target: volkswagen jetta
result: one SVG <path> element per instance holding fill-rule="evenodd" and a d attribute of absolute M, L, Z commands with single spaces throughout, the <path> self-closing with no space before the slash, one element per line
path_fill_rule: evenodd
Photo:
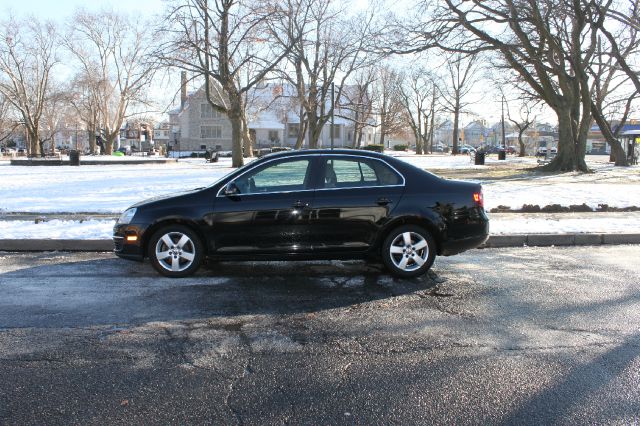
<path fill-rule="evenodd" d="M 398 159 L 374 152 L 351 150 L 309 150 L 285 152 L 268 155 L 235 170 L 210 186 L 141 202 L 124 211 L 114 227 L 115 253 L 122 258 L 141 260 L 148 258 L 158 272 L 169 277 L 185 277 L 195 272 L 205 257 L 217 260 L 301 260 L 324 259 L 380 259 L 393 275 L 408 278 L 424 274 L 432 265 L 436 255 L 452 255 L 481 245 L 488 238 L 489 222 L 484 210 L 482 189 L 479 184 L 443 179 Z"/>

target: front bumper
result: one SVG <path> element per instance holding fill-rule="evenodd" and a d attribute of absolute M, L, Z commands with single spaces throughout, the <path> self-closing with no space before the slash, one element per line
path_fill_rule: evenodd
<path fill-rule="evenodd" d="M 133 224 L 116 224 L 113 230 L 114 252 L 118 257 L 133 260 L 142 261 L 144 258 L 144 243 L 142 239 L 143 234 L 143 230 L 140 226 Z"/>

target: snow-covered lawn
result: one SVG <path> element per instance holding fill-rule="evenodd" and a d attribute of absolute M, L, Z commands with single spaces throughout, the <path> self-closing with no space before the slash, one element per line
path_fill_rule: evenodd
<path fill-rule="evenodd" d="M 617 213 L 613 215 L 596 213 L 578 215 L 568 214 L 560 214 L 547 217 L 543 215 L 502 214 L 496 215 L 489 214 L 490 218 L 491 235 L 530 234 L 587 233 L 640 233 L 640 213 L 635 212 L 627 214 Z M 0 239 L 110 239 L 115 220 L 86 220 L 82 222 L 56 219 L 45 222 L 24 221 L 20 220 L 0 221 Z"/>
<path fill-rule="evenodd" d="M 118 214 L 135 202 L 158 195 L 209 185 L 233 170 L 229 158 L 223 158 L 217 163 L 206 163 L 202 160 L 186 160 L 164 165 L 53 166 L 23 167 L 0 161 L 0 213 L 15 212 L 50 213 L 61 212 L 90 212 Z M 594 173 L 587 174 L 569 173 L 551 175 L 519 176 L 517 172 L 508 178 L 482 177 L 487 210 L 500 205 L 518 209 L 524 204 L 559 204 L 565 206 L 585 203 L 594 208 L 601 204 L 607 204 L 612 207 L 640 206 L 640 167 L 614 168 L 603 157 L 587 157 L 588 162 Z M 109 238 L 113 222 L 109 220 L 90 220 L 82 223 L 53 220 L 45 223 L 35 224 L 31 222 L 9 221 L 0 222 L 0 238 Z M 640 223 L 632 220 L 616 219 L 616 223 L 598 223 L 597 217 L 570 222 L 569 218 L 557 222 L 541 219 L 518 222 L 514 215 L 512 220 L 499 223 L 492 221 L 492 233 L 512 233 L 526 228 L 528 232 L 640 232 Z M 534 166 L 537 159 L 510 157 L 503 163 L 492 157 L 487 158 L 487 166 L 473 166 L 467 155 L 453 156 L 444 155 L 422 156 L 399 154 L 401 159 L 424 169 L 441 171 L 448 170 L 447 176 L 464 178 L 466 172 L 497 170 L 501 167 L 521 169 L 525 166 Z"/>

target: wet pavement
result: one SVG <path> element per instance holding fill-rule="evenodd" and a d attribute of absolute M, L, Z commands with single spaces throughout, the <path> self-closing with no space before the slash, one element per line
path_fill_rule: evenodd
<path fill-rule="evenodd" d="M 438 260 L 429 276 L 412 281 L 392 279 L 377 266 L 360 262 L 248 263 L 213 263 L 190 279 L 172 280 L 158 276 L 149 265 L 121 260 L 108 253 L 76 253 L 0 254 L 0 424 L 138 423 L 153 424 L 213 423 L 218 424 L 427 424 L 632 424 L 640 422 L 640 269 L 637 262 L 639 246 L 484 249 Z"/>

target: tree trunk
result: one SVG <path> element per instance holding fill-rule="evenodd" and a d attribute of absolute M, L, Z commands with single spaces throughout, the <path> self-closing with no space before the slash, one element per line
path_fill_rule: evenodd
<path fill-rule="evenodd" d="M 615 166 L 620 166 L 622 167 L 629 166 L 629 162 L 621 144 L 615 137 L 612 132 L 609 124 L 594 103 L 592 105 L 592 113 L 594 118 L 607 142 L 611 148 L 611 152 L 615 160 Z"/>
<path fill-rule="evenodd" d="M 420 108 L 418 108 L 417 115 L 417 129 L 414 130 L 416 142 L 415 140 L 416 146 L 416 154 L 420 155 L 423 153 L 422 150 L 423 141 L 422 128 L 422 113 Z"/>
<path fill-rule="evenodd" d="M 526 152 L 525 142 L 524 144 L 523 136 L 525 129 L 520 129 L 519 133 L 518 133 L 519 153 L 519 157 L 524 157 L 526 153 L 525 150 Z"/>
<path fill-rule="evenodd" d="M 315 110 L 308 116 L 309 140 L 309 149 L 317 149 L 319 146 L 319 141 L 321 137 L 322 133 L 322 126 L 320 126 L 319 121 L 316 115 L 315 116 Z"/>
<path fill-rule="evenodd" d="M 40 155 L 41 151 L 40 152 L 39 137 L 38 132 L 29 131 L 28 134 L 30 140 L 29 141 L 30 151 L 29 156 L 34 157 L 36 157 Z"/>
<path fill-rule="evenodd" d="M 104 146 L 105 154 L 110 156 L 113 152 L 113 147 L 115 143 L 117 135 L 117 133 L 107 133 L 106 136 L 106 141 L 104 142 Z"/>
<path fill-rule="evenodd" d="M 304 144 L 306 131 L 306 123 L 305 126 L 303 122 L 304 112 L 305 112 L 304 108 L 301 104 L 299 110 L 299 125 L 297 138 L 295 148 L 297 150 L 303 149 L 302 148 Z"/>
<path fill-rule="evenodd" d="M 95 127 L 90 126 L 88 131 L 87 132 L 89 145 L 90 153 L 95 153 L 96 143 L 96 131 Z"/>
<path fill-rule="evenodd" d="M 459 137 L 459 133 L 458 129 L 459 123 L 459 115 L 460 111 L 457 105 L 454 111 L 453 136 L 452 134 L 453 143 L 452 154 L 454 154 L 455 155 L 459 153 L 458 141 Z"/>
<path fill-rule="evenodd" d="M 572 123 L 572 115 L 570 110 L 566 108 L 557 111 L 559 127 L 559 139 L 556 157 L 548 164 L 542 167 L 543 170 L 556 172 L 561 171 L 588 171 L 584 157 L 579 157 L 579 146 L 581 142 L 577 140 L 577 136 L 574 131 L 574 127 Z M 586 146 L 586 140 L 584 142 Z"/>
<path fill-rule="evenodd" d="M 435 115 L 435 106 L 433 103 L 430 112 L 430 121 L 428 137 L 429 151 L 431 153 L 433 153 L 434 146 L 434 137 Z M 435 95 L 434 98 L 435 100 Z"/>
<path fill-rule="evenodd" d="M 232 167 L 241 167 L 244 163 L 242 145 L 243 145 L 242 128 L 242 112 L 240 103 L 231 99 L 230 102 L 230 108 L 228 112 L 228 117 L 232 126 Z"/>
<path fill-rule="evenodd" d="M 248 121 L 246 117 L 246 113 L 241 115 L 242 129 L 242 138 L 244 150 L 244 154 L 248 157 L 253 157 L 253 150 L 251 137 L 250 135 L 250 131 L 248 127 Z"/>

